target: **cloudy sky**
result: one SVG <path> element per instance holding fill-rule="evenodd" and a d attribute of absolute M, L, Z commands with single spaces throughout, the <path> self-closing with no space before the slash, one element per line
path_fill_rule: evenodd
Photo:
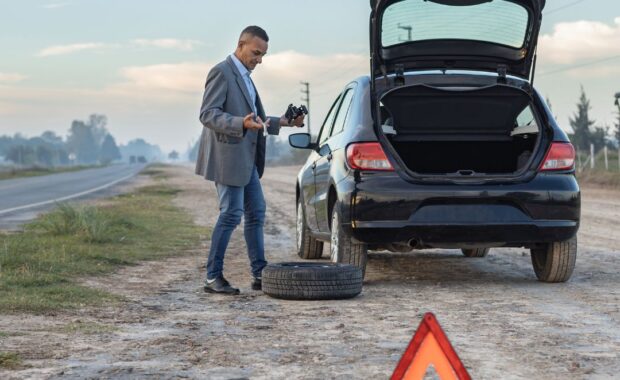
<path fill-rule="evenodd" d="M 31 137 L 49 129 L 65 136 L 73 119 L 86 119 L 91 112 L 108 115 L 108 128 L 121 144 L 139 136 L 159 145 L 165 150 L 185 150 L 189 143 L 196 140 L 202 127 L 197 120 L 205 78 L 209 69 L 234 50 L 239 31 L 249 24 L 262 25 L 270 35 L 269 54 L 253 75 L 269 114 L 281 115 L 289 103 L 300 103 L 301 80 L 311 82 L 311 112 L 314 127 L 318 128 L 330 103 L 349 80 L 368 72 L 368 0 L 230 0 L 0 0 L 0 134 L 21 133 Z M 613 94 L 620 91 L 620 0 L 547 0 L 540 42 L 536 86 L 549 99 L 560 123 L 567 128 L 582 84 L 591 100 L 593 116 L 599 125 L 612 125 L 614 118 Z"/>

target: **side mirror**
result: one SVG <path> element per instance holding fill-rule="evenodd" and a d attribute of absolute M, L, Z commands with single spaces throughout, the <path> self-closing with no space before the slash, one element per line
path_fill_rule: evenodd
<path fill-rule="evenodd" d="M 297 133 L 289 135 L 289 143 L 292 147 L 296 148 L 305 149 L 315 149 L 317 144 L 313 144 L 310 134 L 306 133 Z"/>

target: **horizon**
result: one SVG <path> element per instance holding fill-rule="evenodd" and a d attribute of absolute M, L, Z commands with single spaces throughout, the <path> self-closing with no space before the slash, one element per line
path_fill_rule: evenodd
<path fill-rule="evenodd" d="M 289 103 L 302 104 L 301 81 L 310 82 L 312 131 L 316 133 L 329 106 L 347 82 L 369 72 L 368 27 L 369 5 L 367 0 L 344 0 L 335 4 L 324 0 L 312 2 L 274 0 L 266 4 L 241 0 L 234 7 L 245 11 L 231 20 L 233 7 L 218 2 L 189 0 L 181 7 L 170 2 L 138 0 L 130 3 L 114 0 L 101 3 L 90 0 L 57 2 L 32 0 L 8 3 L 0 19 L 0 44 L 9 55 L 0 64 L 0 135 L 20 134 L 33 138 L 48 129 L 65 138 L 73 120 L 86 120 L 91 113 L 103 114 L 108 117 L 108 129 L 120 145 L 140 137 L 165 151 L 185 152 L 188 146 L 199 138 L 202 126 L 197 119 L 208 69 L 234 51 L 239 33 L 246 25 L 257 24 L 265 28 L 270 37 L 269 52 L 253 77 L 268 114 L 280 116 Z M 582 85 L 592 105 L 590 114 L 598 126 L 612 126 L 618 117 L 613 95 L 620 90 L 620 3 L 613 0 L 549 0 L 544 11 L 534 85 L 549 101 L 562 129 L 570 130 L 568 119 L 574 114 Z M 303 18 L 289 22 L 283 19 L 292 10 Z"/>

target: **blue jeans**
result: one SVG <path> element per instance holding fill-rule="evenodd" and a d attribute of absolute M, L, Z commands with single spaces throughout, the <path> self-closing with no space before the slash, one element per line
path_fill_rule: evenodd
<path fill-rule="evenodd" d="M 261 186 L 256 168 L 254 168 L 250 181 L 245 187 L 229 186 L 216 183 L 220 207 L 220 214 L 212 234 L 210 251 L 207 263 L 207 278 L 211 280 L 222 275 L 225 252 L 234 229 L 240 224 L 242 216 L 244 217 L 244 233 L 253 277 L 260 277 L 263 269 L 267 264 L 264 253 L 264 242 L 263 229 L 265 217 L 266 206 Z"/>

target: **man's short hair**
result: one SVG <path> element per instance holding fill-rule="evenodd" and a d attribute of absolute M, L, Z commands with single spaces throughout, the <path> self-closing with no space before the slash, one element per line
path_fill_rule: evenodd
<path fill-rule="evenodd" d="M 247 34 L 254 37 L 257 37 L 267 42 L 269 41 L 269 38 L 265 30 L 258 26 L 247 26 L 241 33 L 239 40 L 242 40 L 245 34 Z"/>

